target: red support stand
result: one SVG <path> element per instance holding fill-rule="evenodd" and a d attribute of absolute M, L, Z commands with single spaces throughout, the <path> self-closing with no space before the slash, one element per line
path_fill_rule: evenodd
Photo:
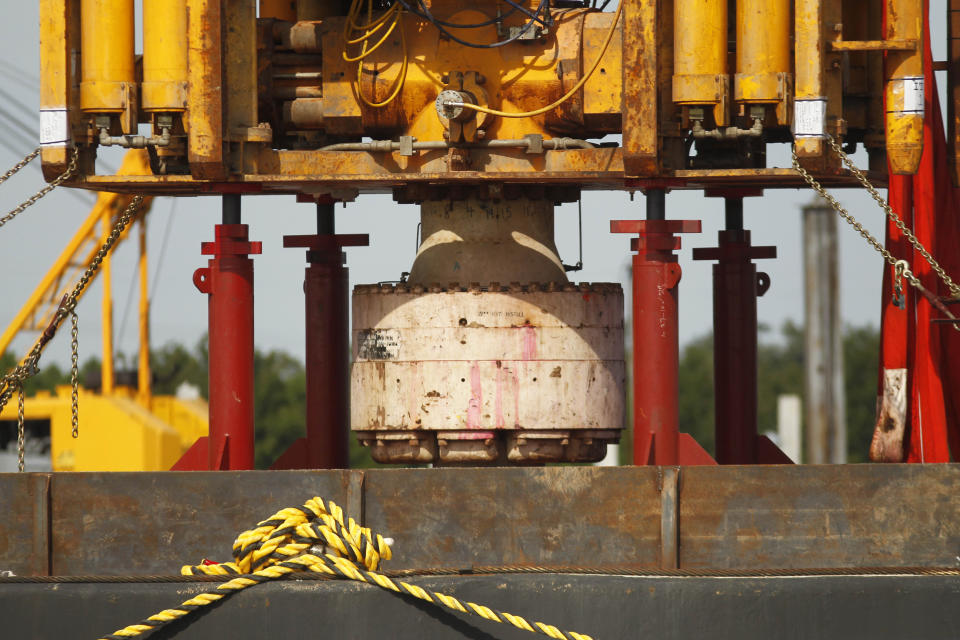
<path fill-rule="evenodd" d="M 769 289 L 770 281 L 766 273 L 758 272 L 752 260 L 776 258 L 776 246 L 752 246 L 750 232 L 743 229 L 743 196 L 754 193 L 726 193 L 726 229 L 718 232 L 718 248 L 694 248 L 693 260 L 718 260 L 713 267 L 715 437 L 717 463 L 724 464 L 791 463 L 773 442 L 757 433 L 757 299 Z"/>
<path fill-rule="evenodd" d="M 202 254 L 212 256 L 207 267 L 198 269 L 194 274 L 193 281 L 198 290 L 208 295 L 209 361 L 209 436 L 200 438 L 174 466 L 172 470 L 237 470 L 252 469 L 254 465 L 254 376 L 253 262 L 248 255 L 261 253 L 261 242 L 248 242 L 248 226 L 244 224 L 220 224 L 215 226 L 215 241 L 202 243 Z"/>
<path fill-rule="evenodd" d="M 677 289 L 681 276 L 681 269 L 674 251 L 680 248 L 679 233 L 700 233 L 701 221 L 652 219 L 644 221 L 626 220 L 611 220 L 611 233 L 635 233 L 639 236 L 631 240 L 631 249 L 637 252 L 633 257 L 633 408 L 634 465 L 716 464 L 689 434 L 680 434 L 678 426 L 678 377 L 679 359 Z M 658 202 L 662 208 L 662 191 Z"/>
<path fill-rule="evenodd" d="M 348 269 L 344 266 L 345 254 L 342 249 L 347 246 L 366 246 L 370 243 L 368 234 L 333 235 L 332 202 L 325 213 L 323 203 L 318 206 L 318 235 L 284 236 L 284 247 L 303 247 L 308 249 L 304 286 L 306 306 L 306 437 L 299 439 L 272 464 L 272 469 L 340 469 L 349 467 L 348 445 L 349 423 L 349 284 Z"/>

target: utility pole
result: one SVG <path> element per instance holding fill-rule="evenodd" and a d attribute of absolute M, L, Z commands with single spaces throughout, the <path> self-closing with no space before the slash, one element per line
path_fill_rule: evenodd
<path fill-rule="evenodd" d="M 842 326 L 839 300 L 837 215 L 825 200 L 819 197 L 813 202 L 803 207 L 804 297 L 805 333 L 804 417 L 805 421 L 806 462 L 813 464 L 836 464 L 846 462 L 846 437 Z"/>

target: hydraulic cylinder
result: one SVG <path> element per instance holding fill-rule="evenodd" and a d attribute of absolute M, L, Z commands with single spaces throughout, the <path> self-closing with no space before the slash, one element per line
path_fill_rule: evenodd
<path fill-rule="evenodd" d="M 187 57 L 187 17 L 186 0 L 143 0 L 143 81 L 141 89 L 142 108 L 148 112 L 182 112 L 186 108 L 188 76 Z"/>
<path fill-rule="evenodd" d="M 119 114 L 133 110 L 128 107 L 136 102 L 134 55 L 134 0 L 81 0 L 81 32 L 82 36 L 80 100 L 82 111 L 91 114 Z"/>
<path fill-rule="evenodd" d="M 727 65 L 728 0 L 676 0 L 674 4 L 674 74 L 672 82 L 673 102 L 686 108 L 691 119 L 704 119 L 704 108 L 712 108 L 716 126 L 727 125 L 727 99 L 729 92 L 729 81 Z"/>
<path fill-rule="evenodd" d="M 737 70 L 734 86 L 734 99 L 740 103 L 750 105 L 776 104 L 785 102 L 790 86 L 789 77 L 791 66 L 790 22 L 791 6 L 790 0 L 738 0 L 737 5 Z"/>
<path fill-rule="evenodd" d="M 922 44 L 923 0 L 886 0 L 886 31 L 885 36 L 887 40 L 916 40 L 916 47 L 908 50 L 889 50 L 886 58 L 885 119 L 886 145 L 890 171 L 895 174 L 907 175 L 917 173 L 923 149 L 924 85 Z"/>

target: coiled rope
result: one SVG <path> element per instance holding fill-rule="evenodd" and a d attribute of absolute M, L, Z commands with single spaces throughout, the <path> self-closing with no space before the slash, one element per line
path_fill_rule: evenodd
<path fill-rule="evenodd" d="M 285 508 L 239 536 L 233 544 L 233 561 L 219 564 L 186 565 L 181 570 L 182 575 L 238 575 L 213 589 L 190 598 L 175 608 L 167 609 L 101 638 L 100 640 L 116 640 L 134 637 L 178 620 L 203 607 L 217 602 L 243 589 L 297 572 L 310 571 L 336 578 L 355 580 L 407 595 L 463 613 L 473 614 L 494 622 L 505 623 L 558 640 L 592 640 L 589 635 L 564 631 L 542 622 L 530 622 L 522 617 L 428 590 L 401 580 L 395 580 L 377 571 L 381 561 L 391 559 L 391 548 L 383 537 L 358 524 L 351 518 L 345 522 L 341 508 L 331 501 L 325 506 L 322 498 L 314 497 L 299 508 Z"/>

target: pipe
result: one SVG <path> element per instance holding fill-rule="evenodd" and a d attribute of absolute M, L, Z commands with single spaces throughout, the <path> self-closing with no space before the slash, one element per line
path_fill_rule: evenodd
<path fill-rule="evenodd" d="M 681 441 L 678 422 L 679 358 L 678 329 L 678 288 L 682 271 L 673 248 L 679 248 L 679 233 L 699 233 L 701 226 L 700 221 L 686 220 L 666 220 L 659 218 L 664 190 L 658 189 L 647 192 L 648 219 L 643 221 L 629 220 L 611 220 L 611 233 L 636 233 L 639 237 L 632 241 L 637 250 L 632 259 L 633 303 L 633 423 L 634 465 L 652 464 L 661 465 L 691 464 L 698 457 L 699 450 Z"/>
<path fill-rule="evenodd" d="M 222 197 L 222 224 L 227 225 L 237 225 L 241 224 L 241 198 L 240 194 L 224 194 Z"/>
<path fill-rule="evenodd" d="M 650 189 L 646 194 L 646 216 L 647 220 L 665 220 L 665 189 Z"/>
<path fill-rule="evenodd" d="M 98 140 L 99 144 L 103 146 L 118 146 L 123 148 L 140 149 L 151 146 L 158 147 L 165 147 L 169 145 L 171 140 L 170 127 L 162 127 L 162 132 L 160 136 L 125 135 L 119 136 L 111 136 L 107 128 L 101 128 Z"/>
<path fill-rule="evenodd" d="M 185 110 L 187 102 L 188 67 L 187 62 L 187 15 L 186 0 L 143 0 L 143 81 L 141 85 L 141 102 L 143 110 L 149 112 L 181 112 Z"/>
<path fill-rule="evenodd" d="M 737 29 L 736 51 L 737 69 L 734 84 L 734 100 L 747 104 L 776 104 L 782 101 L 786 88 L 781 81 L 791 70 L 790 33 L 791 0 L 738 0 L 736 13 Z"/>
<path fill-rule="evenodd" d="M 746 137 L 761 137 L 763 134 L 763 122 L 761 118 L 755 118 L 751 129 L 742 129 L 735 127 L 724 127 L 705 131 L 700 120 L 695 120 L 691 129 L 691 133 L 694 139 L 734 139 Z"/>
<path fill-rule="evenodd" d="M 209 382 L 209 435 L 206 441 L 206 460 L 193 460 L 196 468 L 205 462 L 207 470 L 235 470 L 252 469 L 254 464 L 254 365 L 253 262 L 248 255 L 261 253 L 261 243 L 248 241 L 248 225 L 230 223 L 215 225 L 215 241 L 201 245 L 203 254 L 212 256 L 205 267 L 194 272 L 194 285 L 208 296 Z M 225 196 L 225 220 L 235 220 L 233 212 L 227 211 L 240 201 Z"/>
<path fill-rule="evenodd" d="M 134 0 L 81 0 L 81 68 L 80 103 L 82 112 L 96 114 L 121 114 L 126 110 L 132 98 L 135 103 L 134 26 Z"/>
<path fill-rule="evenodd" d="M 436 141 L 412 142 L 411 146 L 412 150 L 443 150 L 451 148 L 518 148 L 530 150 L 536 154 L 538 146 L 545 150 L 590 149 L 597 148 L 591 143 L 582 139 L 566 138 L 555 138 L 543 140 L 538 136 L 528 136 L 522 139 L 494 140 L 452 145 L 445 141 Z M 387 140 L 354 143 L 340 143 L 326 146 L 319 149 L 321 151 L 353 151 L 386 152 L 398 151 L 403 149 L 403 142 Z M 540 138 L 536 140 L 531 138 Z"/>
<path fill-rule="evenodd" d="M 691 118 L 703 119 L 704 107 L 711 107 L 716 126 L 724 126 L 728 124 L 727 108 L 726 104 L 729 82 L 727 64 L 728 0 L 674 0 L 674 74 L 672 80 L 672 96 L 675 104 L 691 108 Z"/>
<path fill-rule="evenodd" d="M 885 122 L 887 155 L 890 171 L 895 174 L 910 175 L 917 173 L 923 149 L 924 91 L 924 81 L 922 48 L 923 0 L 886 0 L 886 40 L 916 39 L 917 49 L 904 51 L 890 50 L 886 56 L 886 117 Z"/>

